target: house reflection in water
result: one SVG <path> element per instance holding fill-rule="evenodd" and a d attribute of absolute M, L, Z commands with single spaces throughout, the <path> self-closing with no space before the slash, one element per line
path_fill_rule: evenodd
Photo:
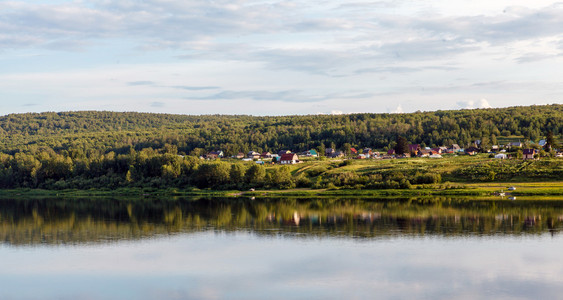
<path fill-rule="evenodd" d="M 93 201 L 74 199 L 33 199 L 0 201 L 0 239 L 3 243 L 16 245 L 41 243 L 48 244 L 103 242 L 124 239 L 138 239 L 167 234 L 199 232 L 209 230 L 235 231 L 248 230 L 260 235 L 287 233 L 299 233 L 299 237 L 335 235 L 350 237 L 378 237 L 404 235 L 440 235 L 455 236 L 474 235 L 559 233 L 563 227 L 563 201 L 475 201 L 448 199 L 397 200 L 323 199 L 217 199 L 153 199 L 149 201 L 105 199 Z"/>

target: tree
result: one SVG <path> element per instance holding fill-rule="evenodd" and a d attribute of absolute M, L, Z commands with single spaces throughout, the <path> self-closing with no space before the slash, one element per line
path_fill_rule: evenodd
<path fill-rule="evenodd" d="M 492 145 L 498 145 L 498 143 L 497 138 L 495 134 L 492 134 L 491 137 L 491 141 Z"/>
<path fill-rule="evenodd" d="M 195 174 L 195 181 L 197 186 L 201 188 L 216 186 L 220 186 L 228 182 L 230 169 L 229 164 L 221 162 L 216 162 L 212 163 L 207 163 L 200 165 Z"/>
<path fill-rule="evenodd" d="M 344 143 L 342 147 L 342 151 L 344 152 L 346 157 L 350 157 L 351 155 L 351 149 L 352 147 L 350 143 Z"/>
<path fill-rule="evenodd" d="M 200 148 L 194 148 L 190 153 L 191 156 L 198 156 L 196 157 L 202 156 L 206 153 L 204 149 Z"/>
<path fill-rule="evenodd" d="M 409 149 L 408 142 L 405 137 L 399 136 L 398 136 L 396 141 L 395 152 L 396 154 L 401 155 L 409 152 Z"/>
<path fill-rule="evenodd" d="M 548 152 L 549 151 L 553 148 L 557 148 L 558 147 L 557 142 L 556 142 L 552 131 L 549 131 L 547 134 L 546 139 L 546 143 L 545 148 Z"/>
<path fill-rule="evenodd" d="M 289 189 L 295 187 L 295 184 L 289 168 L 288 166 L 282 166 L 275 169 L 271 177 L 271 183 L 281 189 Z"/>
<path fill-rule="evenodd" d="M 317 149 L 319 157 L 321 156 L 325 156 L 326 148 L 325 144 L 321 142 L 318 148 Z"/>
<path fill-rule="evenodd" d="M 491 144 L 490 146 L 489 138 L 488 136 L 484 136 L 481 138 L 481 142 L 479 146 L 480 146 L 481 152 L 487 152 L 490 148 Z"/>
<path fill-rule="evenodd" d="M 266 174 L 264 166 L 256 164 L 254 164 L 246 171 L 245 176 L 245 178 L 246 182 L 250 184 L 261 185 L 263 184 L 264 180 Z"/>
<path fill-rule="evenodd" d="M 239 163 L 235 163 L 231 165 L 230 174 L 230 181 L 233 183 L 241 183 L 243 182 L 245 178 L 244 178 L 246 170 L 246 165 Z"/>

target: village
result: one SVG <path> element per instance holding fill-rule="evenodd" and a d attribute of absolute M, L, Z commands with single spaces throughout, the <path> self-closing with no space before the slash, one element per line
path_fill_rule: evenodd
<path fill-rule="evenodd" d="M 468 148 L 462 148 L 457 144 L 453 144 L 449 146 L 432 147 L 423 147 L 419 144 L 408 144 L 408 150 L 404 153 L 396 153 L 396 149 L 392 148 L 386 151 L 378 151 L 371 148 L 358 149 L 351 147 L 339 150 L 334 148 L 326 148 L 324 152 L 324 157 L 335 159 L 356 159 L 360 160 L 371 159 L 401 159 L 415 157 L 423 157 L 435 159 L 443 158 L 443 155 L 455 156 L 460 155 L 476 155 L 479 153 L 488 153 L 490 158 L 499 159 L 517 159 L 530 160 L 541 159 L 542 155 L 545 156 L 546 140 L 541 140 L 536 144 L 530 141 L 525 143 L 521 142 L 510 142 L 504 145 L 493 145 L 489 147 L 483 147 L 480 140 L 476 140 Z M 299 152 L 294 152 L 290 150 L 282 150 L 276 153 L 249 151 L 247 154 L 240 152 L 233 156 L 227 157 L 223 151 L 219 150 L 210 152 L 205 155 L 200 156 L 200 159 L 205 159 L 209 160 L 227 158 L 236 159 L 244 161 L 253 161 L 259 164 L 279 164 L 283 165 L 300 163 L 304 161 L 321 157 L 316 149 Z M 553 150 L 555 157 L 563 157 L 563 149 L 555 150 Z"/>

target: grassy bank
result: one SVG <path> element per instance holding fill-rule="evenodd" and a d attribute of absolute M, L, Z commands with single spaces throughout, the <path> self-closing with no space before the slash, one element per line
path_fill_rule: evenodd
<path fill-rule="evenodd" d="M 492 196 L 496 192 L 504 191 L 507 197 L 512 196 L 563 196 L 563 181 L 554 181 L 550 182 L 529 182 L 475 183 L 458 183 L 454 185 L 446 184 L 414 185 L 409 189 L 355 189 L 351 188 L 317 189 L 304 188 L 300 189 L 275 190 L 271 189 L 248 191 L 231 190 L 192 189 L 183 189 L 171 188 L 165 189 L 143 188 L 98 189 L 80 190 L 76 189 L 58 190 L 28 189 L 20 189 L 0 190 L 0 198 L 29 197 L 112 197 L 120 196 L 131 197 L 172 197 L 181 196 L 188 197 L 192 196 L 213 197 L 236 197 L 240 196 L 257 197 L 308 197 L 331 196 L 383 197 L 462 196 L 487 197 Z M 508 191 L 508 187 L 516 187 L 515 191 Z"/>

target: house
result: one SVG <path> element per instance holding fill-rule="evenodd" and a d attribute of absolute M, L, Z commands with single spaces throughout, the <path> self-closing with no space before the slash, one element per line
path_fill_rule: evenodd
<path fill-rule="evenodd" d="M 244 153 L 241 152 L 237 153 L 234 157 L 234 158 L 241 159 L 245 157 Z"/>
<path fill-rule="evenodd" d="M 219 150 L 217 151 L 213 151 L 209 152 L 206 156 L 206 158 L 211 159 L 215 159 L 224 157 L 224 155 L 223 151 Z"/>
<path fill-rule="evenodd" d="M 469 155 L 475 155 L 481 150 L 475 147 L 468 147 L 464 152 Z"/>
<path fill-rule="evenodd" d="M 288 154 L 293 153 L 289 150 L 282 150 L 278 152 L 278 155 L 281 156 L 284 154 Z"/>
<path fill-rule="evenodd" d="M 204 156 L 208 159 L 215 159 L 219 158 L 217 154 L 213 152 L 211 152 L 205 155 L 207 156 Z"/>
<path fill-rule="evenodd" d="M 419 150 L 421 150 L 421 148 L 420 144 L 410 144 L 409 147 L 409 153 L 416 155 L 417 155 Z"/>
<path fill-rule="evenodd" d="M 351 154 L 353 155 L 357 155 L 358 153 L 358 152 L 355 148 L 351 147 L 353 148 L 350 148 Z"/>
<path fill-rule="evenodd" d="M 500 154 L 497 154 L 493 157 L 496 159 L 507 159 L 507 155 L 503 153 L 498 153 Z"/>
<path fill-rule="evenodd" d="M 441 148 L 437 147 L 439 148 L 433 148 L 431 149 L 433 154 L 441 154 L 443 153 Z"/>
<path fill-rule="evenodd" d="M 368 157 L 364 154 L 360 154 L 354 158 L 358 159 L 365 159 Z"/>
<path fill-rule="evenodd" d="M 325 155 L 330 157 L 335 151 L 333 148 L 326 148 L 325 151 Z"/>
<path fill-rule="evenodd" d="M 283 164 L 295 164 L 299 162 L 297 154 L 293 153 L 289 153 L 281 155 L 280 163 Z"/>
<path fill-rule="evenodd" d="M 417 153 L 417 156 L 422 157 L 427 157 L 433 154 L 431 150 L 423 149 L 419 149 Z"/>
<path fill-rule="evenodd" d="M 452 144 L 450 148 L 449 147 L 447 153 L 454 153 L 459 152 L 461 151 L 461 147 L 457 144 Z"/>
<path fill-rule="evenodd" d="M 530 159 L 534 159 L 534 155 L 537 153 L 536 149 L 523 149 L 523 159 L 525 160 Z"/>
<path fill-rule="evenodd" d="M 543 139 L 539 141 L 538 145 L 541 147 L 545 147 L 545 146 L 547 143 L 547 141 Z"/>
<path fill-rule="evenodd" d="M 507 145 L 510 147 L 523 147 L 523 143 L 519 141 L 520 142 L 512 142 Z"/>
<path fill-rule="evenodd" d="M 262 158 L 271 158 L 272 156 L 273 155 L 269 152 L 264 152 L 259 156 Z"/>
<path fill-rule="evenodd" d="M 254 151 L 249 151 L 247 155 L 247 158 L 256 159 L 260 158 L 260 154 Z"/>
<path fill-rule="evenodd" d="M 363 153 L 366 157 L 367 158 L 371 157 L 373 153 L 372 154 L 372 149 L 370 148 L 364 148 L 363 151 Z"/>
<path fill-rule="evenodd" d="M 308 157 L 318 157 L 318 154 L 316 150 L 312 149 L 301 153 L 301 155 Z"/>
<path fill-rule="evenodd" d="M 329 157 L 333 158 L 342 157 L 344 156 L 344 153 L 342 151 L 339 151 L 331 153 Z"/>

